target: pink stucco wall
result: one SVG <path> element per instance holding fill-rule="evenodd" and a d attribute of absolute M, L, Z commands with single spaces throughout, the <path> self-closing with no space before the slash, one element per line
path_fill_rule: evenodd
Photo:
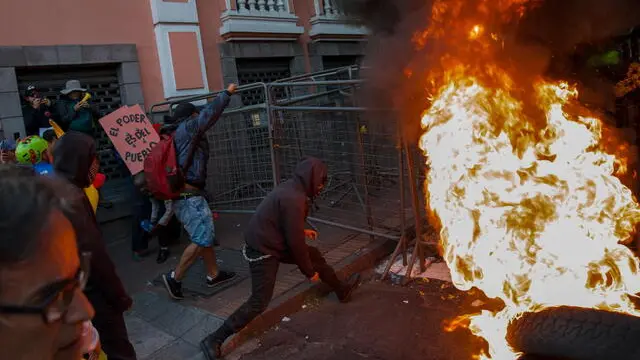
<path fill-rule="evenodd" d="M 307 45 L 310 41 L 309 32 L 311 28 L 310 21 L 311 18 L 316 15 L 315 12 L 314 0 L 290 0 L 290 4 L 293 4 L 293 9 L 295 10 L 295 14 L 299 17 L 298 25 L 305 27 L 305 33 L 301 35 L 298 41 L 302 46 L 305 57 L 305 68 L 306 72 L 311 72 L 311 66 L 309 54 Z"/>
<path fill-rule="evenodd" d="M 196 2 L 198 12 L 203 48 L 208 81 L 210 90 L 214 91 L 222 89 L 224 85 L 221 72 L 221 59 L 218 44 L 223 42 L 219 30 L 221 26 L 220 14 L 226 10 L 225 0 L 199 0 Z M 232 0 L 231 3 L 236 3 Z"/>
<path fill-rule="evenodd" d="M 177 90 L 202 89 L 204 86 L 203 75 L 201 69 L 201 65 L 198 47 L 198 41 L 196 32 L 171 32 L 169 35 L 169 40 L 176 84 Z"/>
<path fill-rule="evenodd" d="M 132 43 L 137 45 L 145 103 L 149 105 L 164 99 L 161 76 L 153 28 L 150 5 L 148 0 L 110 0 L 106 1 L 48 0 L 3 0 L 0 13 L 0 46 L 66 45 L 71 44 L 94 45 Z"/>

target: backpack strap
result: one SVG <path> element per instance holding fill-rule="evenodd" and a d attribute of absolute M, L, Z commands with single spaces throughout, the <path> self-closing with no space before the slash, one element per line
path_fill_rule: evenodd
<path fill-rule="evenodd" d="M 192 142 L 190 146 L 187 158 L 182 170 L 185 175 L 192 165 L 195 157 L 195 153 L 198 147 L 200 141 L 202 137 L 205 132 L 200 129 L 199 128 L 194 137 L 193 136 Z"/>

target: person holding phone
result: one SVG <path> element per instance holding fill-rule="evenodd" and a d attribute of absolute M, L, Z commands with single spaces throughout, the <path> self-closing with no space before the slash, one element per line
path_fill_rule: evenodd
<path fill-rule="evenodd" d="M 50 128 L 49 120 L 51 119 L 55 121 L 58 119 L 56 107 L 55 107 L 53 102 L 42 95 L 39 89 L 33 85 L 29 85 L 25 91 L 23 98 L 25 103 L 22 109 L 25 126 L 26 136 L 41 135 L 41 131 Z"/>

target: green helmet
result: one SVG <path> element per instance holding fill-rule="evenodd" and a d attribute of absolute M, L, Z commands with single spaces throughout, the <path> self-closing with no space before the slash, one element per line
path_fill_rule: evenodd
<path fill-rule="evenodd" d="M 42 138 L 38 136 L 30 136 L 26 138 L 19 141 L 16 148 L 15 155 L 16 153 L 16 158 L 19 163 L 26 164 L 35 165 L 42 161 L 43 155 L 48 149 L 48 145 L 47 141 Z"/>

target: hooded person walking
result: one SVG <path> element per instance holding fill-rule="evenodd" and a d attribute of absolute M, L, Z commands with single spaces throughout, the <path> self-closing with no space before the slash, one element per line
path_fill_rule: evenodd
<path fill-rule="evenodd" d="M 305 238 L 316 240 L 317 232 L 305 228 L 305 220 L 309 212 L 309 204 L 323 189 L 327 179 L 327 167 L 320 159 L 309 157 L 299 162 L 295 169 L 293 178 L 275 188 L 261 203 L 252 217 L 244 234 L 246 244 L 243 250 L 244 257 L 250 264 L 252 291 L 250 298 L 226 320 L 220 328 L 201 342 L 201 348 L 207 360 L 219 359 L 221 355 L 221 346 L 228 337 L 242 329 L 266 309 L 273 295 L 279 263 L 296 264 L 301 272 L 312 282 L 321 280 L 332 288 L 341 302 L 349 302 L 353 291 L 358 285 L 360 276 L 356 273 L 346 282 L 341 281 L 317 248 L 307 245 Z"/>
<path fill-rule="evenodd" d="M 56 143 L 53 150 L 54 168 L 56 175 L 65 179 L 76 187 L 83 193 L 82 201 L 70 219 L 76 229 L 78 245 L 81 251 L 92 253 L 89 278 L 84 292 L 95 309 L 94 326 L 98 331 L 103 349 L 109 360 L 136 360 L 136 355 L 133 347 L 129 340 L 123 314 L 132 306 L 132 300 L 127 294 L 121 281 L 116 272 L 115 267 L 107 252 L 91 203 L 82 190 L 92 184 L 99 170 L 99 164 L 94 140 L 89 136 L 79 132 L 71 131 L 62 136 Z"/>

